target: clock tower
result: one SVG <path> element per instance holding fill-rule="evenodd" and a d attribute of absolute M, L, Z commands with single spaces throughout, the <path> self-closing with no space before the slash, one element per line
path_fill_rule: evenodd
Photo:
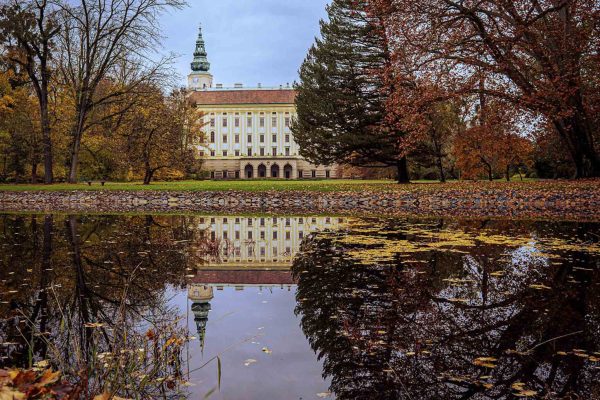
<path fill-rule="evenodd" d="M 207 53 L 205 48 L 205 44 L 202 33 L 202 28 L 200 27 L 195 49 L 193 62 L 191 64 L 192 73 L 188 77 L 188 89 L 193 90 L 203 90 L 212 88 L 213 81 L 213 77 L 210 72 L 210 64 L 207 59 Z"/>

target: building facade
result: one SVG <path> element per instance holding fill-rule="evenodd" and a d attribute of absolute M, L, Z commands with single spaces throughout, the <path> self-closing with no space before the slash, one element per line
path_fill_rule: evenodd
<path fill-rule="evenodd" d="M 225 87 L 219 84 L 214 85 L 203 37 L 200 29 L 191 66 L 192 71 L 188 78 L 189 99 L 203 116 L 206 145 L 200 146 L 199 151 L 204 160 L 204 167 L 213 179 L 228 179 L 276 178 L 287 179 L 314 178 L 337 178 L 339 169 L 336 165 L 326 166 L 311 164 L 300 156 L 299 147 L 294 141 L 290 126 L 295 114 L 295 91 L 288 85 L 275 88 L 258 87 L 254 88 L 244 88 L 242 84 L 236 84 L 232 87 Z"/>

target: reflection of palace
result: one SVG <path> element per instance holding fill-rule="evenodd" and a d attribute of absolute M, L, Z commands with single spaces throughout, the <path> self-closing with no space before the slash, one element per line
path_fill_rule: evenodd
<path fill-rule="evenodd" d="M 205 270 L 211 270 L 216 268 L 220 270 L 259 269 L 278 269 L 289 270 L 304 237 L 313 232 L 328 229 L 337 230 L 344 222 L 344 218 L 330 217 L 213 217 L 200 219 L 200 227 L 210 236 L 210 240 L 220 245 L 218 256 L 213 255 L 205 259 L 206 263 L 198 268 Z"/>
<path fill-rule="evenodd" d="M 300 248 L 303 239 L 309 234 L 320 230 L 337 229 L 345 222 L 345 218 L 331 217 L 264 217 L 218 216 L 216 217 L 200 218 L 200 230 L 204 232 L 205 238 L 218 249 L 218 253 L 205 257 L 205 263 L 198 265 L 196 273 L 188 285 L 188 297 L 192 302 L 192 309 L 200 340 L 204 340 L 209 313 L 211 309 L 210 301 L 214 298 L 214 289 L 222 290 L 226 287 L 233 287 L 237 290 L 242 290 L 246 287 L 291 289 L 294 282 L 290 270 L 293 260 Z"/>

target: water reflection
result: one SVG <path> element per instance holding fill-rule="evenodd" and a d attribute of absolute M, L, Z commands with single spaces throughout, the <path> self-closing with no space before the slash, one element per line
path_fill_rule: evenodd
<path fill-rule="evenodd" d="M 510 398 L 517 396 L 556 398 L 600 398 L 599 307 L 600 228 L 597 224 L 478 220 L 466 221 L 375 219 L 299 216 L 102 216 L 0 215 L 0 366 L 28 367 L 43 359 L 71 375 L 72 382 L 82 382 L 81 370 L 92 372 L 85 378 L 89 394 L 109 385 L 123 397 L 162 398 L 201 397 L 216 387 L 211 398 L 280 398 L 399 399 Z M 157 372 L 150 366 L 141 374 L 108 373 L 98 354 L 126 354 L 126 364 L 134 370 L 132 351 L 151 345 L 169 349 L 168 360 Z M 142 375 L 150 373 L 154 383 L 139 394 Z M 203 366 L 218 356 L 222 363 L 221 388 L 215 365 Z M 181 346 L 166 345 L 169 339 L 183 340 Z M 124 382 L 111 380 L 109 376 L 125 376 Z"/>
<path fill-rule="evenodd" d="M 313 235 L 306 240 L 292 270 L 298 282 L 296 313 L 302 316 L 302 326 L 313 348 L 324 361 L 324 375 L 332 379 L 331 389 L 339 399 L 424 399 L 541 397 L 552 398 L 600 398 L 600 386 L 598 382 L 600 359 L 598 336 L 600 318 L 598 226 L 589 224 L 504 222 L 500 221 L 447 222 L 441 221 L 371 221 L 358 221 L 347 230 Z"/>

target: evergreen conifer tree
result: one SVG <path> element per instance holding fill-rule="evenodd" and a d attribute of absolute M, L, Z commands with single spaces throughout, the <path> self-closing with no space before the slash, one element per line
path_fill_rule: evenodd
<path fill-rule="evenodd" d="M 302 156 L 315 163 L 327 165 L 335 163 L 345 163 L 358 166 L 398 167 L 398 181 L 403 183 L 409 180 L 405 155 L 402 149 L 403 134 L 386 121 L 386 102 L 390 89 L 386 85 L 384 77 L 390 62 L 390 53 L 384 27 L 380 20 L 366 12 L 367 0 L 334 0 L 327 8 L 328 21 L 321 21 L 321 36 L 311 48 L 300 70 L 300 83 L 296 85 L 297 95 L 296 101 L 297 117 L 292 128 L 295 139 L 300 146 Z"/>

